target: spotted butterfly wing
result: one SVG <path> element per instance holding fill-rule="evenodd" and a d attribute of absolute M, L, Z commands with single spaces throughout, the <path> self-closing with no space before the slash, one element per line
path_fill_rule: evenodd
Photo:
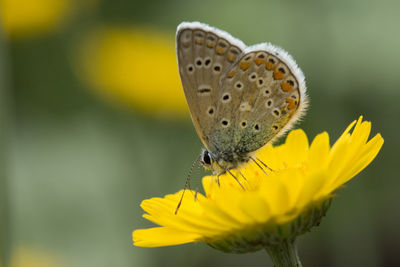
<path fill-rule="evenodd" d="M 241 161 L 245 161 L 249 153 L 258 149 L 276 137 L 286 132 L 303 113 L 307 105 L 306 88 L 303 74 L 289 54 L 282 49 L 267 43 L 246 47 L 242 42 L 223 31 L 213 28 L 201 23 L 183 23 L 178 27 L 177 38 L 177 50 L 179 70 L 185 94 L 189 107 L 194 125 L 204 145 L 216 160 L 221 160 L 228 162 L 227 166 L 235 166 Z"/>
<path fill-rule="evenodd" d="M 246 46 L 239 40 L 234 38 L 229 34 L 225 32 L 197 22 L 189 23 L 183 22 L 178 27 L 176 38 L 177 54 L 179 71 L 185 95 L 190 111 L 193 123 L 197 132 L 205 147 L 209 150 L 213 150 L 214 146 L 211 139 L 212 133 L 215 123 L 218 102 L 219 90 L 224 73 L 229 69 L 242 53 Z"/>
<path fill-rule="evenodd" d="M 219 151 L 232 151 L 237 154 L 245 155 L 260 148 L 273 139 L 285 133 L 303 114 L 307 105 L 307 100 L 304 76 L 295 62 L 287 52 L 268 43 L 264 43 L 246 48 L 236 63 L 231 65 L 223 79 L 219 91 L 221 95 L 219 99 L 222 104 L 218 105 L 215 128 L 213 132 L 216 136 L 210 138 L 218 138 Z"/>

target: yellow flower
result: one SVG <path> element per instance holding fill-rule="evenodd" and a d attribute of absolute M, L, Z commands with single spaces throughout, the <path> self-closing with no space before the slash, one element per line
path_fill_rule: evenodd
<path fill-rule="evenodd" d="M 62 257 L 55 253 L 49 253 L 49 251 L 45 251 L 31 248 L 27 247 L 19 247 L 12 252 L 10 261 L 7 266 L 12 267 L 57 267 L 66 266 L 61 259 Z M 2 266 L 0 259 L 0 267 Z"/>
<path fill-rule="evenodd" d="M 85 38 L 79 50 L 78 59 L 79 67 L 77 73 L 88 85 L 107 98 L 130 105 L 134 108 L 147 114 L 175 117 L 187 117 L 187 106 L 181 86 L 178 71 L 176 60 L 174 41 L 170 34 L 166 34 L 147 28 L 137 28 L 127 29 L 110 27 L 97 30 Z"/>
<path fill-rule="evenodd" d="M 267 175 L 254 163 L 245 164 L 240 170 L 246 180 L 237 171 L 232 173 L 239 179 L 245 190 L 229 175 L 220 176 L 220 187 L 216 182 L 216 178 L 211 176 L 202 178 L 205 195 L 198 194 L 196 200 L 190 192 L 186 194 L 177 216 L 174 212 L 181 196 L 182 192 L 160 198 L 154 198 L 142 201 L 141 207 L 146 211 L 145 218 L 161 226 L 148 229 L 141 229 L 133 232 L 134 246 L 151 247 L 175 245 L 193 242 L 205 242 L 218 249 L 228 252 L 247 252 L 279 244 L 283 240 L 293 241 L 297 236 L 309 230 L 313 226 L 318 225 L 325 213 L 336 190 L 366 167 L 375 157 L 384 143 L 380 133 L 368 141 L 372 123 L 363 121 L 361 116 L 358 121 L 351 123 L 334 145 L 330 147 L 328 133 L 318 134 L 309 146 L 307 137 L 302 130 L 294 130 L 290 132 L 284 144 L 275 147 L 268 145 L 257 152 L 256 156 L 272 168 Z"/>
<path fill-rule="evenodd" d="M 47 32 L 55 28 L 62 23 L 69 13 L 71 4 L 71 0 L 0 0 L 0 20 L 6 34 L 12 37 L 16 37 L 27 36 L 39 33 Z"/>

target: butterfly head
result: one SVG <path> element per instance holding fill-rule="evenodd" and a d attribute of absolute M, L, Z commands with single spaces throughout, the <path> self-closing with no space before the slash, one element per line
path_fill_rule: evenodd
<path fill-rule="evenodd" d="M 235 159 L 231 158 L 225 158 L 220 156 L 222 155 L 214 155 L 207 150 L 208 149 L 203 149 L 200 156 L 200 162 L 203 167 L 207 170 L 211 170 L 215 174 L 224 173 L 227 169 L 231 169 L 236 167 L 242 163 L 247 162 L 249 157 L 248 156 L 239 158 L 235 157 Z"/>
<path fill-rule="evenodd" d="M 214 169 L 213 166 L 216 163 L 214 159 L 209 152 L 205 149 L 203 149 L 201 153 L 200 162 L 203 167 L 208 170 L 212 170 Z"/>
<path fill-rule="evenodd" d="M 210 170 L 216 172 L 220 172 L 225 170 L 225 166 L 221 166 L 221 162 L 215 159 L 209 151 L 205 149 L 203 149 L 201 153 L 200 160 L 201 165 L 207 170 Z"/>

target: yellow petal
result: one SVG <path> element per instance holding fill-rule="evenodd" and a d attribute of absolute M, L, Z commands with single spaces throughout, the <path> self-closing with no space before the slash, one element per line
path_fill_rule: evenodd
<path fill-rule="evenodd" d="M 329 152 L 330 148 L 329 143 L 329 135 L 325 132 L 323 132 L 315 137 L 310 147 L 309 154 L 309 158 L 308 160 L 310 169 L 320 169 L 325 168 L 328 162 Z"/>
<path fill-rule="evenodd" d="M 154 198 L 147 201 L 142 201 L 142 208 L 151 215 L 142 215 L 147 219 L 159 225 L 162 225 L 178 229 L 189 232 L 200 233 L 207 236 L 215 234 L 224 229 L 223 225 L 215 224 L 210 224 L 210 223 L 200 219 L 203 212 L 199 209 L 200 205 L 190 196 L 184 197 L 183 203 L 177 214 L 175 214 L 175 209 L 179 198 L 177 197 L 179 194 L 170 195 L 163 199 Z"/>
<path fill-rule="evenodd" d="M 285 151 L 287 163 L 291 166 L 295 165 L 305 160 L 309 146 L 307 137 L 305 133 L 301 129 L 297 129 L 290 132 L 287 138 L 285 143 L 286 149 L 286 151 Z"/>
<path fill-rule="evenodd" d="M 293 173 L 293 172 L 289 171 L 285 171 L 285 172 L 277 174 L 273 174 L 265 178 L 267 182 L 263 184 L 260 189 L 260 193 L 263 197 L 270 208 L 269 209 L 272 216 L 283 212 L 287 210 L 290 202 L 288 191 L 285 185 L 282 180 L 290 179 Z"/>
<path fill-rule="evenodd" d="M 380 134 L 378 134 L 373 138 L 363 147 L 364 152 L 363 150 L 362 156 L 357 159 L 356 163 L 344 172 L 339 178 L 333 186 L 333 187 L 338 186 L 346 182 L 356 175 L 367 166 L 368 166 L 377 155 L 379 152 L 384 142 L 384 141 Z"/>
<path fill-rule="evenodd" d="M 240 207 L 244 214 L 245 214 L 251 218 L 254 222 L 255 223 L 265 223 L 270 217 L 270 208 L 269 206 L 264 199 L 264 198 L 258 195 L 249 193 L 248 194 L 244 194 L 242 198 L 241 197 Z"/>
<path fill-rule="evenodd" d="M 201 235 L 181 231 L 170 228 L 164 227 L 153 227 L 155 228 L 143 229 L 135 230 L 132 235 L 133 241 L 135 246 L 144 247 L 154 247 L 165 246 L 178 245 L 197 241 L 201 239 Z"/>

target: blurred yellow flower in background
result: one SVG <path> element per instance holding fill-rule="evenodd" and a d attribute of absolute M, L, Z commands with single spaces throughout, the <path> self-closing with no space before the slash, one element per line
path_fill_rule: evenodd
<path fill-rule="evenodd" d="M 147 114 L 159 116 L 174 117 L 186 117 L 188 113 L 186 103 L 180 81 L 177 66 L 173 34 L 165 33 L 148 28 L 130 28 L 106 27 L 88 34 L 78 49 L 78 75 L 92 88 L 108 99 L 119 101 Z"/>
<path fill-rule="evenodd" d="M 178 214 L 174 214 L 182 192 L 160 198 L 154 198 L 142 201 L 141 207 L 147 212 L 143 217 L 161 226 L 148 229 L 141 229 L 133 232 L 134 245 L 145 247 L 170 246 L 192 242 L 205 242 L 215 248 L 228 252 L 246 252 L 277 245 L 287 241 L 291 242 L 299 235 L 318 225 L 328 208 L 334 191 L 340 187 L 366 167 L 377 155 L 384 143 L 380 133 L 368 141 L 372 123 L 363 121 L 361 116 L 358 121 L 352 122 L 331 148 L 327 132 L 317 135 L 310 146 L 305 133 L 300 129 L 291 131 L 284 144 L 276 147 L 269 145 L 259 150 L 256 156 L 271 167 L 275 171 L 269 171 L 267 176 L 256 164 L 247 164 L 237 171 L 231 170 L 246 190 L 230 176 L 226 173 L 220 177 L 221 183 L 219 187 L 214 176 L 203 177 L 203 184 L 205 195 L 198 194 L 196 199 L 190 194 L 186 194 Z M 353 132 L 349 131 L 354 127 Z"/>
<path fill-rule="evenodd" d="M 44 250 L 34 249 L 27 247 L 19 247 L 12 252 L 11 258 L 8 267 L 60 267 L 65 266 L 61 261 L 59 256 Z M 2 266 L 0 260 L 0 267 Z"/>
<path fill-rule="evenodd" d="M 44 33 L 52 30 L 62 24 L 69 13 L 70 12 L 71 0 L 0 0 L 0 19 L 2 22 L 2 26 L 6 34 L 12 37 L 28 36 L 40 33 Z"/>
<path fill-rule="evenodd" d="M 86 9 L 91 10 L 98 6 L 100 0 L 87 0 L 83 1 L 77 0 L 0 0 L 0 26 L 6 35 L 13 39 L 18 39 L 45 34 L 60 29 L 77 10 L 81 11 Z"/>

